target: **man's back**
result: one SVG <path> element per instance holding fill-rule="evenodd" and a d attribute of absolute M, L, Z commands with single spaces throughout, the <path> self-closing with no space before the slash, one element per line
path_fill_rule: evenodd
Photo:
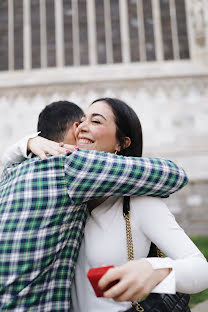
<path fill-rule="evenodd" d="M 5 170 L 0 183 L 0 270 L 0 310 L 20 312 L 30 311 L 34 312 L 41 311 L 57 311 L 61 312 L 70 311 L 71 287 L 74 272 L 74 268 L 77 258 L 87 214 L 85 202 L 95 198 L 113 195 L 119 196 L 126 195 L 149 195 L 165 197 L 187 184 L 187 178 L 182 168 L 178 167 L 170 161 L 158 159 L 151 159 L 117 156 L 109 153 L 83 150 L 55 157 L 50 157 L 43 161 L 35 157 L 19 165 L 15 165 Z"/>
<path fill-rule="evenodd" d="M 0 216 L 1 220 L 0 233 L 0 284 L 0 310 L 13 311 L 65 311 L 69 310 L 70 300 L 70 289 L 73 271 L 73 267 L 76 262 L 78 251 L 82 236 L 82 232 L 86 217 L 86 213 L 85 205 L 76 206 L 71 202 L 67 192 L 64 171 L 64 163 L 62 157 L 51 157 L 44 161 L 34 158 L 19 165 L 15 165 L 5 170 L 0 185 Z"/>

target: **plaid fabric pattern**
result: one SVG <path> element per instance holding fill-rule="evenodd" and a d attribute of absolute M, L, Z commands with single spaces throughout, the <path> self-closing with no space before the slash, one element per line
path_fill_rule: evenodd
<path fill-rule="evenodd" d="M 71 284 L 81 242 L 87 214 L 85 202 L 91 199 L 105 195 L 141 195 L 145 194 L 164 197 L 184 186 L 187 182 L 187 178 L 183 170 L 170 161 L 158 159 L 130 158 L 121 157 L 102 152 L 90 151 L 78 151 L 71 154 L 65 154 L 58 157 L 50 157 L 43 161 L 37 158 L 30 159 L 21 164 L 17 164 L 5 169 L 0 182 L 0 275 L 0 311 L 16 311 L 20 312 L 31 311 L 35 312 L 48 311 L 70 311 L 71 291 Z"/>
<path fill-rule="evenodd" d="M 171 161 L 162 159 L 152 158 L 140 158 L 117 156 L 109 153 L 92 151 L 90 152 L 82 150 L 77 153 L 73 153 L 73 157 L 68 158 L 65 164 L 66 179 L 68 186 L 69 197 L 76 203 L 82 203 L 91 199 L 105 196 L 116 195 L 120 196 L 121 195 L 148 195 L 162 197 L 167 197 L 188 183 L 188 179 L 183 169 L 179 167 Z"/>

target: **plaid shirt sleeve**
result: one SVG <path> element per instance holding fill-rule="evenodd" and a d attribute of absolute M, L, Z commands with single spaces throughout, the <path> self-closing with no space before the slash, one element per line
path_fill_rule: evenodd
<path fill-rule="evenodd" d="M 148 195 L 162 197 L 167 197 L 187 184 L 188 179 L 184 170 L 171 161 L 163 159 L 153 158 L 125 157 L 104 152 L 80 150 L 69 155 L 65 154 L 65 173 L 68 192 L 71 199 L 76 203 L 84 202 L 98 197 L 114 195 L 118 196 L 133 195 L 137 196 L 142 195 Z"/>

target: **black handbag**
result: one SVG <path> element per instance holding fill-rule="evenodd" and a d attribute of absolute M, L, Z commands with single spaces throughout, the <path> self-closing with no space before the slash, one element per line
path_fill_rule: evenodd
<path fill-rule="evenodd" d="M 176 294 L 162 294 L 152 293 L 148 295 L 146 299 L 140 302 L 132 302 L 132 307 L 124 312 L 134 312 L 138 311 L 143 312 L 191 312 L 188 304 L 190 299 L 190 295 L 177 292 Z M 130 197 L 125 196 L 123 200 L 123 214 L 125 219 L 126 225 L 127 250 L 128 254 L 128 259 L 129 261 L 134 259 L 133 246 L 133 242 L 131 230 L 130 217 Z M 149 252 L 148 257 L 162 257 L 162 252 L 154 245 L 156 244 L 151 243 L 150 251 Z"/>
<path fill-rule="evenodd" d="M 139 303 L 135 303 L 130 309 L 124 311 L 127 312 L 134 312 L 138 311 L 151 312 L 182 312 L 190 312 L 190 310 L 188 306 L 189 298 L 190 300 L 189 295 L 180 293 L 176 293 L 175 295 L 169 294 L 161 294 L 151 293 L 145 300 Z"/>

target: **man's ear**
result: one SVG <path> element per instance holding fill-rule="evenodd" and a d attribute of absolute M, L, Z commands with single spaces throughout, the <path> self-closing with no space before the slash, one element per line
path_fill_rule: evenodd
<path fill-rule="evenodd" d="M 74 134 L 79 125 L 79 122 L 74 122 L 73 126 L 72 124 L 73 130 Z"/>
<path fill-rule="evenodd" d="M 123 149 L 124 149 L 128 148 L 131 144 L 131 139 L 128 137 L 124 137 L 123 144 Z"/>

